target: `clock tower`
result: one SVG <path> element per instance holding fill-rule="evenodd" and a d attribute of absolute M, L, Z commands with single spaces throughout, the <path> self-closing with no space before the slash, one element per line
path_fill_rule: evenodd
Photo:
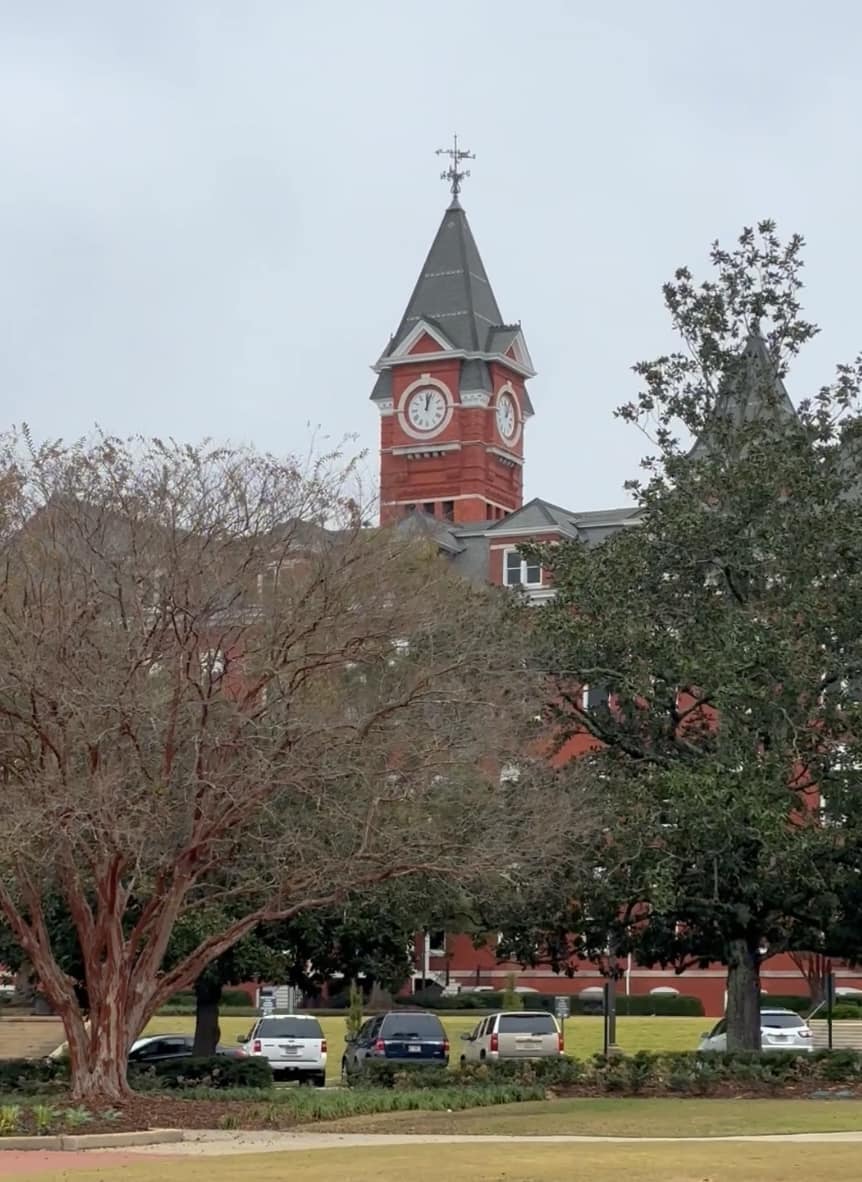
<path fill-rule="evenodd" d="M 459 167 L 471 155 L 459 149 L 456 138 L 454 148 L 446 150 L 452 165 L 443 175 L 450 183 L 452 196 L 398 328 L 374 368 L 378 376 L 371 397 L 380 411 L 380 524 L 388 524 L 417 509 L 460 525 L 499 520 L 521 507 L 525 422 L 534 413 L 525 382 L 535 374 L 520 325 L 504 323 L 459 196 L 462 179 L 468 174 Z"/>

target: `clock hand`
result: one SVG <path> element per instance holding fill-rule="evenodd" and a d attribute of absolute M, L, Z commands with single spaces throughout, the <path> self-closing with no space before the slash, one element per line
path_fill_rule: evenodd
<path fill-rule="evenodd" d="M 429 409 L 429 407 L 431 396 L 431 392 L 427 392 L 425 398 L 425 407 L 426 413 Z"/>

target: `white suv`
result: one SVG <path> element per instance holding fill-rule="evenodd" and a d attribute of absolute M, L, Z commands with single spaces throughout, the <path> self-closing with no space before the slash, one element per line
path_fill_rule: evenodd
<path fill-rule="evenodd" d="M 240 1036 L 239 1041 L 247 1056 L 262 1056 L 268 1060 L 275 1077 L 281 1079 L 294 1079 L 321 1087 L 325 1087 L 325 1072 L 327 1056 L 327 1043 L 318 1019 L 310 1015 L 274 1013 L 258 1019 L 247 1037 Z"/>
<path fill-rule="evenodd" d="M 782 1051 L 813 1052 L 814 1048 L 811 1028 L 798 1014 L 789 1009 L 761 1009 L 761 1048 L 763 1052 Z M 698 1050 L 702 1052 L 727 1052 L 727 1023 L 724 1017 L 711 1031 L 702 1035 Z"/>

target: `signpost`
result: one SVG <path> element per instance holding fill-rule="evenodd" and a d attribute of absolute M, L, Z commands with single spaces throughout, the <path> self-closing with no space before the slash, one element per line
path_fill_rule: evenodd
<path fill-rule="evenodd" d="M 568 996 L 555 996 L 555 1014 L 560 1024 L 560 1029 L 562 1040 L 562 1045 L 565 1046 L 565 1020 L 570 1014 L 570 1004 Z"/>
<path fill-rule="evenodd" d="M 604 985 L 603 1010 L 604 1055 L 613 1054 L 616 1050 L 616 979 L 608 976 Z"/>
<path fill-rule="evenodd" d="M 835 977 L 834 973 L 830 971 L 826 978 L 827 1037 L 827 1045 L 829 1050 L 833 1050 L 833 1010 L 835 999 Z"/>

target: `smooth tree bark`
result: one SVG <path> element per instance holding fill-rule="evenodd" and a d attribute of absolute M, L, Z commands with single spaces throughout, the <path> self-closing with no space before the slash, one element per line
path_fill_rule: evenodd
<path fill-rule="evenodd" d="M 423 538 L 362 528 L 362 514 L 345 490 L 353 474 L 331 456 L 306 466 L 246 451 L 97 437 L 73 446 L 37 446 L 26 436 L 8 436 L 0 452 L 0 759 L 6 822 L 0 854 L 0 912 L 66 1027 L 75 1098 L 121 1101 L 127 1097 L 126 1051 L 157 1009 L 258 928 L 344 901 L 370 887 L 417 874 L 450 876 L 473 885 L 513 864 L 524 874 L 548 852 L 547 801 L 531 791 L 529 760 L 517 789 L 493 770 L 521 751 L 521 725 L 532 706 L 530 676 L 510 677 L 525 633 L 513 598 L 463 584 Z M 48 906 L 69 914 L 80 953 L 81 975 L 70 973 Z M 551 846 L 575 818 L 561 800 Z M 177 953 L 176 934 L 200 929 Z M 212 1014 L 199 1044 L 212 1043 Z"/>

